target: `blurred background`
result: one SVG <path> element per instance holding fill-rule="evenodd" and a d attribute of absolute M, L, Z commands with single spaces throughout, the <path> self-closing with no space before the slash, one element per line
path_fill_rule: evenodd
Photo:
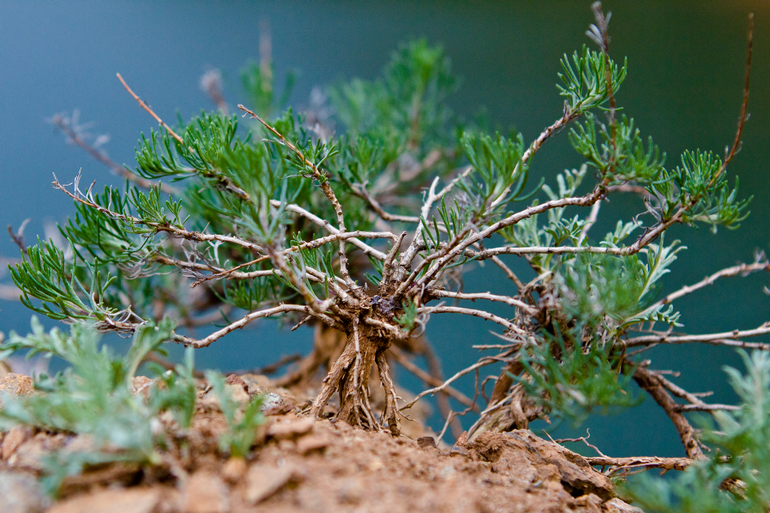
<path fill-rule="evenodd" d="M 288 71 L 297 70 L 298 78 L 289 104 L 299 109 L 310 104 L 311 90 L 351 77 L 375 78 L 399 43 L 418 36 L 443 45 L 463 83 L 450 103 L 455 112 L 470 119 L 484 107 L 493 125 L 520 130 L 528 143 L 563 113 L 556 86 L 560 57 L 590 42 L 584 33 L 593 20 L 589 1 L 546 0 L 511 2 L 402 1 L 274 2 L 93 2 L 0 1 L 0 225 L 16 230 L 29 218 L 23 237 L 29 244 L 74 211 L 69 198 L 51 188 L 52 171 L 66 184 L 82 169 L 84 182 L 122 185 L 122 181 L 78 148 L 69 146 L 48 120 L 56 113 L 79 118 L 99 141 L 112 159 L 133 168 L 136 139 L 156 124 L 119 85 L 117 71 L 162 118 L 172 120 L 177 113 L 185 119 L 215 107 L 200 87 L 201 75 L 214 68 L 222 71 L 225 98 L 232 107 L 244 99 L 239 70 L 250 60 L 259 60 L 260 26 L 269 25 L 278 90 Z M 739 177 L 741 197 L 754 196 L 750 215 L 739 231 L 675 228 L 667 239 L 680 238 L 689 249 L 679 255 L 661 295 L 728 266 L 753 260 L 756 251 L 770 248 L 770 1 L 646 1 L 630 2 L 606 1 L 603 8 L 612 11 L 610 50 L 617 61 L 628 56 L 629 74 L 617 97 L 626 114 L 668 154 L 667 165 L 674 167 L 684 149 L 709 149 L 721 154 L 734 137 L 742 96 L 748 12 L 755 12 L 755 45 L 751 97 L 742 150 L 728 170 Z M 611 456 L 651 455 L 676 456 L 685 454 L 674 429 L 662 411 L 648 397 L 642 406 L 618 416 L 594 417 L 583 427 L 533 425 L 540 436 L 544 427 L 555 437 L 591 433 L 591 442 Z M 762 292 L 770 283 L 770 276 L 727 279 L 677 303 L 687 332 L 701 333 L 754 328 L 770 318 L 770 298 Z M 311 330 L 279 331 L 274 323 L 264 322 L 196 353 L 198 366 L 231 371 L 262 366 L 285 354 L 309 351 L 312 338 Z M 721 367 L 741 364 L 733 350 L 695 345 L 656 349 L 648 353 L 654 368 L 680 370 L 676 383 L 693 392 L 715 390 L 714 403 L 734 400 Z M 435 315 L 427 332 L 449 376 L 477 359 L 473 344 L 492 343 L 491 325 L 477 319 Z M 582 163 L 563 134 L 546 144 L 534 161 L 530 176 L 549 176 Z M 30 313 L 18 302 L 0 299 L 0 332 L 29 332 Z M 477 268 L 466 277 L 466 291 L 510 292 L 493 270 Z M 603 206 L 594 235 L 637 212 L 619 199 Z M 0 235 L 0 290 L 9 295 L 8 258 L 18 257 L 18 248 L 7 235 Z M 419 392 L 419 384 L 400 371 L 405 386 Z M 458 387 L 472 395 L 472 377 Z M 440 429 L 443 420 L 434 415 L 433 428 Z"/>

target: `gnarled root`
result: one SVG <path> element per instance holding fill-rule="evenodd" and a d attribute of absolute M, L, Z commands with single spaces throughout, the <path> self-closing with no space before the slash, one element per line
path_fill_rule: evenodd
<path fill-rule="evenodd" d="M 394 437 L 400 433 L 398 418 L 399 413 L 396 404 L 396 394 L 389 367 L 385 357 L 385 352 L 391 343 L 388 339 L 371 336 L 364 330 L 360 330 L 357 323 L 348 338 L 347 344 L 342 354 L 332 366 L 331 370 L 324 380 L 322 388 L 314 402 L 311 411 L 314 416 L 319 416 L 334 393 L 339 391 L 340 399 L 340 408 L 335 418 L 343 420 L 351 425 L 374 430 L 380 429 L 381 425 L 387 425 Z M 375 364 L 377 366 L 381 382 L 385 391 L 386 405 L 381 424 L 377 422 L 369 401 L 369 380 Z"/>

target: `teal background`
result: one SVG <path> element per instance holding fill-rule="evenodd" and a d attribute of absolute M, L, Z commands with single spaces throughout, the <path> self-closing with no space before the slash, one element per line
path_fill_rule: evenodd
<path fill-rule="evenodd" d="M 299 107 L 307 105 L 311 87 L 351 77 L 375 78 L 398 43 L 415 36 L 443 44 L 463 84 L 450 103 L 457 112 L 470 117 L 484 104 L 494 124 L 517 127 L 529 142 L 561 114 L 562 102 L 554 86 L 561 56 L 589 43 L 584 33 L 592 19 L 589 1 L 465 2 L 202 2 L 0 1 L 0 225 L 18 227 L 25 218 L 32 218 L 24 237 L 31 243 L 47 221 L 63 222 L 73 210 L 69 199 L 50 187 L 52 171 L 65 183 L 82 168 L 84 180 L 118 185 L 122 182 L 76 147 L 69 147 L 44 119 L 79 108 L 82 121 L 95 121 L 92 133 L 112 136 L 106 148 L 112 159 L 132 166 L 134 142 L 156 124 L 125 92 L 115 77 L 117 71 L 163 117 L 171 120 L 178 111 L 185 119 L 213 106 L 197 85 L 202 73 L 214 66 L 225 75 L 225 95 L 231 105 L 243 100 L 238 71 L 250 59 L 258 58 L 259 22 L 265 19 L 271 27 L 273 56 L 279 81 L 290 68 L 302 71 L 290 103 Z M 613 11 L 611 53 L 619 60 L 628 55 L 629 75 L 617 99 L 640 128 L 667 152 L 671 167 L 685 148 L 723 150 L 733 140 L 743 85 L 747 13 L 755 12 L 755 49 L 750 110 L 743 148 L 728 171 L 741 177 L 741 196 L 754 195 L 750 217 L 739 231 L 712 233 L 678 226 L 671 230 L 688 248 L 674 265 L 662 293 L 696 281 L 725 266 L 752 259 L 755 249 L 770 250 L 770 168 L 770 3 L 762 1 L 605 1 L 605 9 Z M 678 303 L 687 331 L 695 333 L 754 328 L 770 318 L 770 299 L 761 292 L 770 277 L 730 278 Z M 623 416 L 593 418 L 588 422 L 594 442 L 608 455 L 681 455 L 683 451 L 672 426 L 651 400 Z M 280 332 L 268 321 L 198 352 L 198 365 L 229 370 L 260 366 L 284 354 L 309 349 L 310 332 Z M 733 400 L 720 368 L 740 363 L 733 351 L 707 346 L 660 348 L 650 352 L 655 368 L 683 371 L 677 383 L 692 391 L 715 390 L 714 402 Z M 450 375 L 478 358 L 471 345 L 493 341 L 483 320 L 435 315 L 427 332 Z M 543 147 L 533 164 L 532 174 L 548 176 L 580 164 L 563 134 Z M 0 301 L 0 332 L 29 330 L 29 312 L 16 302 Z M 620 197 L 603 206 L 599 225 L 591 232 L 596 238 L 621 215 L 634 215 L 639 205 Z M 466 279 L 467 291 L 510 292 L 499 275 L 476 268 Z M 7 236 L 0 236 L 0 255 L 14 257 L 19 252 Z M 460 385 L 468 392 L 473 383 L 471 378 Z M 404 380 L 407 386 L 417 390 L 417 382 Z"/>

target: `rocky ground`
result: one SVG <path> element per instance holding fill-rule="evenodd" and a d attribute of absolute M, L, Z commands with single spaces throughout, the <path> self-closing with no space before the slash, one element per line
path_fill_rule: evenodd
<path fill-rule="evenodd" d="M 341 422 L 317 421 L 301 414 L 304 402 L 288 391 L 271 388 L 269 380 L 261 376 L 246 375 L 227 379 L 234 392 L 245 399 L 254 394 L 266 394 L 265 411 L 268 420 L 257 435 L 255 448 L 247 460 L 221 456 L 216 443 L 225 425 L 215 399 L 202 392 L 185 453 L 170 455 L 178 464 L 154 469 L 131 463 L 105 465 L 66 479 L 55 501 L 43 494 L 39 484 L 42 458 L 52 451 L 81 447 L 88 442 L 73 434 L 47 432 L 20 426 L 0 435 L 0 510 L 4 513 L 98 513 L 381 512 L 421 511 L 442 512 L 641 512 L 617 498 L 608 478 L 591 467 L 581 456 L 524 430 L 504 434 L 486 433 L 472 441 L 449 447 L 437 447 L 432 437 L 414 424 L 399 439 L 382 432 L 364 432 Z M 30 377 L 9 374 L 0 379 L 0 394 L 22 395 L 34 393 Z M 134 378 L 136 394 L 152 384 L 148 378 Z"/>

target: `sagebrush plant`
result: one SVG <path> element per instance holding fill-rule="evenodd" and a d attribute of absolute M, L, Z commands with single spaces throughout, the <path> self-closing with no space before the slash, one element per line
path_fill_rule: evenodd
<path fill-rule="evenodd" d="M 56 329 L 46 334 L 37 319 L 33 318 L 31 335 L 21 337 L 12 332 L 7 342 L 2 345 L 4 354 L 26 349 L 30 355 L 41 353 L 63 359 L 70 367 L 54 376 L 39 375 L 34 386 L 42 393 L 23 398 L 3 397 L 0 412 L 0 428 L 6 429 L 19 423 L 90 436 L 92 443 L 75 450 L 65 448 L 47 455 L 44 466 L 47 491 L 54 492 L 64 477 L 81 472 L 85 466 L 114 462 L 133 461 L 157 465 L 164 463 L 157 446 L 165 433 L 159 417 L 162 412 L 168 411 L 181 429 L 189 428 L 194 411 L 197 388 L 192 373 L 191 352 L 186 366 L 177 366 L 175 373 L 162 376 L 160 380 L 164 386 L 155 387 L 148 399 L 132 390 L 132 381 L 140 365 L 151 351 L 157 351 L 173 332 L 173 323 L 167 318 L 157 324 L 150 321 L 135 330 L 130 350 L 124 357 L 116 356 L 105 346 L 99 347 L 100 336 L 92 325 L 80 322 L 73 325 L 69 334 Z"/>
<path fill-rule="evenodd" d="M 73 253 L 46 241 L 22 250 L 22 262 L 10 269 L 25 306 L 64 322 L 88 321 L 96 330 L 136 333 L 157 322 L 172 323 L 165 341 L 203 348 L 260 318 L 277 318 L 288 324 L 316 326 L 316 348 L 282 383 L 300 382 L 329 367 L 309 414 L 324 417 L 334 393 L 340 398 L 329 414 L 356 426 L 399 433 L 401 412 L 428 394 L 446 394 L 473 410 L 477 404 L 450 386 L 457 378 L 503 361 L 489 400 L 468 435 L 521 428 L 547 415 L 581 420 L 589 411 L 636 405 L 635 383 L 664 409 L 680 433 L 688 458 L 593 460 L 618 472 L 640 467 L 681 468 L 704 457 L 698 435 L 682 412 L 696 410 L 715 412 L 728 407 L 707 404 L 651 369 L 642 352 L 656 344 L 697 342 L 769 349 L 742 339 L 770 332 L 770 323 L 755 329 L 708 335 L 678 335 L 679 315 L 672 302 L 721 278 L 770 270 L 766 256 L 717 272 L 703 281 L 658 299 L 659 283 L 685 248 L 665 234 L 675 224 L 736 228 L 749 212 L 726 170 L 737 150 L 746 115 L 748 77 L 737 136 L 724 159 L 711 151 L 686 151 L 672 167 L 652 138 L 644 138 L 630 117 L 617 115 L 616 94 L 627 75 L 627 66 L 609 57 L 607 16 L 597 2 L 593 7 L 596 20 L 587 33 L 598 49 L 585 48 L 563 57 L 558 89 L 565 102 L 562 115 L 530 143 L 520 134 L 487 134 L 482 127 L 460 123 L 444 102 L 458 86 L 443 50 L 419 40 L 399 47 L 378 81 L 353 80 L 327 89 L 326 100 L 300 116 L 290 109 L 277 114 L 272 66 L 268 59 L 247 68 L 244 79 L 253 107 L 238 105 L 246 121 L 228 115 L 215 78 L 205 84 L 220 109 L 169 127 L 119 78 L 128 91 L 161 125 L 139 140 L 133 172 L 88 145 L 66 118 L 54 119 L 67 136 L 127 179 L 126 189 L 82 187 L 79 173 L 72 184 L 53 183 L 74 200 L 78 214 L 60 229 Z M 389 356 L 413 369 L 404 352 L 432 354 L 422 334 L 432 314 L 472 315 L 502 326 L 496 356 L 485 356 L 448 380 L 414 369 L 431 387 L 408 404 L 400 404 L 389 368 Z M 585 164 L 560 174 L 552 186 L 530 176 L 530 166 L 544 143 L 569 127 L 565 134 Z M 509 280 L 510 294 L 464 291 L 461 276 L 477 261 L 496 264 Z M 618 221 L 614 230 L 595 240 L 590 231 L 608 197 L 641 198 L 638 216 Z M 503 258 L 524 258 L 537 276 L 526 284 L 514 273 Z M 379 414 L 370 404 L 369 382 L 376 367 L 385 397 Z M 185 329 L 224 320 L 224 326 L 202 338 L 192 337 Z M 506 318 L 484 310 L 489 301 L 512 307 Z M 234 453 L 248 450 L 235 435 L 226 443 Z"/>

